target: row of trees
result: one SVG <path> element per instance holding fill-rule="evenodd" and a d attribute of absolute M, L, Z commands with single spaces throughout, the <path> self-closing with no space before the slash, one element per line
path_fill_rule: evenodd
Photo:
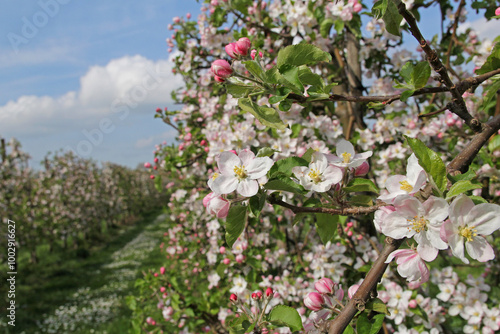
<path fill-rule="evenodd" d="M 29 165 L 29 156 L 21 150 L 21 144 L 13 138 L 8 143 L 1 137 L 1 146 L 0 183 L 2 187 L 0 194 L 0 214 L 3 219 L 16 221 L 16 239 L 20 247 L 29 250 L 32 255 L 32 261 L 36 261 L 36 247 L 41 244 L 48 244 L 51 248 L 57 243 L 66 248 L 79 245 L 80 242 L 100 240 L 104 225 L 109 229 L 129 219 L 165 206 L 165 196 L 156 190 L 154 184 L 150 179 L 150 173 L 143 169 L 132 170 L 115 164 L 105 163 L 101 167 L 94 161 L 81 158 L 70 152 L 54 154 L 46 157 L 40 170 L 31 169 Z"/>
<path fill-rule="evenodd" d="M 185 87 L 173 93 L 182 108 L 174 111 L 158 110 L 156 116 L 179 131 L 177 144 L 162 147 L 156 152 L 158 173 L 175 181 L 171 188 L 171 226 L 161 246 L 165 254 L 165 265 L 146 274 L 137 284 L 139 293 L 127 301 L 133 310 L 135 332 L 224 333 L 379 333 L 493 333 L 500 329 L 499 249 L 500 207 L 499 159 L 500 153 L 500 102 L 497 92 L 500 87 L 500 44 L 480 38 L 470 27 L 459 28 L 467 19 L 467 10 L 475 10 L 489 20 L 499 18 L 495 1 L 454 2 L 446 0 L 381 0 L 371 4 L 359 1 L 245 0 L 206 0 L 196 21 L 176 17 L 170 28 L 174 31 L 167 43 L 178 51 L 174 71 L 184 77 Z M 435 36 L 423 36 L 418 26 L 431 11 L 439 12 Z"/>

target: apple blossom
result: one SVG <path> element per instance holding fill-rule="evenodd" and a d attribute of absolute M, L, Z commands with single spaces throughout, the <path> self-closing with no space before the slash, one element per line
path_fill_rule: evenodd
<path fill-rule="evenodd" d="M 308 308 L 313 311 L 320 311 L 323 307 L 325 303 L 325 301 L 323 297 L 320 293 L 316 292 L 311 292 L 307 294 L 307 295 L 304 299 L 304 305 Z"/>
<path fill-rule="evenodd" d="M 385 186 L 389 193 L 380 196 L 377 198 L 388 203 L 393 201 L 398 195 L 412 195 L 420 190 L 425 183 L 427 178 L 426 174 L 423 168 L 419 165 L 418 160 L 413 153 L 408 159 L 407 170 L 407 176 L 399 175 L 390 176 L 385 183 Z"/>
<path fill-rule="evenodd" d="M 498 7 L 495 11 L 495 15 L 498 16 L 500 16 L 500 7 Z"/>
<path fill-rule="evenodd" d="M 222 194 L 227 194 L 236 190 L 240 195 L 247 197 L 253 196 L 258 193 L 259 186 L 258 179 L 266 175 L 269 170 L 274 164 L 273 160 L 268 157 L 255 157 L 255 154 L 249 150 L 242 150 L 238 156 L 228 151 L 221 153 L 218 159 L 218 166 L 220 171 L 220 175 L 214 179 L 209 186 L 215 193 Z"/>
<path fill-rule="evenodd" d="M 485 262 L 494 258 L 495 256 L 493 249 L 483 236 L 489 235 L 500 228 L 500 206 L 495 204 L 485 203 L 474 205 L 473 201 L 466 195 L 462 194 L 456 197 L 450 206 L 449 220 L 442 225 L 441 230 L 441 238 L 448 243 L 454 255 L 459 258 L 465 263 L 469 263 L 469 261 L 465 256 L 464 249 L 464 245 L 470 257 L 481 262 Z"/>
<path fill-rule="evenodd" d="M 231 67 L 231 66 L 227 61 L 222 59 L 219 59 L 212 62 L 211 69 L 212 73 L 217 77 L 221 78 L 222 79 L 226 79 L 232 75 L 233 71 Z"/>
<path fill-rule="evenodd" d="M 355 153 L 354 146 L 348 140 L 342 139 L 336 144 L 336 151 L 337 155 L 327 154 L 328 161 L 333 165 L 338 167 L 347 168 L 355 168 L 361 166 L 368 158 L 372 156 L 372 152 L 370 151 L 365 152 L 357 154 Z"/>
<path fill-rule="evenodd" d="M 212 192 L 205 196 L 203 200 L 203 204 L 209 214 L 216 215 L 217 218 L 224 218 L 227 216 L 230 206 L 230 202 L 218 195 Z"/>
<path fill-rule="evenodd" d="M 251 45 L 250 39 L 246 37 L 241 37 L 235 44 L 236 53 L 242 56 L 246 56 Z"/>
<path fill-rule="evenodd" d="M 355 294 L 360 286 L 359 284 L 355 284 L 350 287 L 349 286 L 348 293 L 348 298 L 351 299 L 352 299 L 352 298 Z"/>
<path fill-rule="evenodd" d="M 439 249 L 445 249 L 449 246 L 440 238 L 440 233 L 441 225 L 448 215 L 448 205 L 445 199 L 432 196 L 423 203 L 417 199 L 408 195 L 401 195 L 396 198 L 394 202 L 394 207 L 396 211 L 387 215 L 381 228 L 383 234 L 391 237 L 397 239 L 414 237 L 418 244 L 417 250 L 422 258 L 427 261 L 431 261 L 435 259 Z"/>
<path fill-rule="evenodd" d="M 422 259 L 419 253 L 414 249 L 401 249 L 393 252 L 389 255 L 385 263 L 389 263 L 395 258 L 396 260 L 398 273 L 403 277 L 407 278 L 408 281 L 412 282 L 419 281 L 420 285 L 428 281 L 430 273 L 428 267 Z"/>
<path fill-rule="evenodd" d="M 319 192 L 325 192 L 330 190 L 331 186 L 340 182 L 342 179 L 343 174 L 340 168 L 329 165 L 326 156 L 319 152 L 314 152 L 311 158 L 311 161 L 309 167 L 301 166 L 292 167 L 292 171 L 298 179 L 299 183 L 307 190 Z"/>
<path fill-rule="evenodd" d="M 335 284 L 331 279 L 327 278 L 322 278 L 314 284 L 315 288 L 319 293 L 324 294 L 333 294 L 335 290 Z"/>

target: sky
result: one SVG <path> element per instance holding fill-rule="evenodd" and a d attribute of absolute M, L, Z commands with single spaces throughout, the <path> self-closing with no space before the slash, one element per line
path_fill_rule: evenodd
<path fill-rule="evenodd" d="M 195 18 L 199 13 L 200 4 L 196 0 L 103 1 L 53 0 L 19 1 L 0 0 L 0 136 L 7 139 L 14 137 L 20 141 L 24 150 L 32 156 L 31 167 L 38 168 L 46 153 L 61 150 L 72 150 L 81 157 L 122 164 L 133 168 L 153 158 L 154 145 L 166 141 L 170 143 L 174 140 L 175 132 L 159 120 L 153 118 L 155 109 L 159 107 L 174 108 L 169 93 L 182 84 L 180 78 L 171 74 L 171 63 L 165 39 L 173 33 L 166 28 L 175 16 L 185 17 L 188 12 Z M 487 34 L 499 30 L 498 23 L 495 29 L 485 25 L 477 18 L 471 25 Z M 431 36 L 438 28 L 424 23 L 424 35 Z"/>

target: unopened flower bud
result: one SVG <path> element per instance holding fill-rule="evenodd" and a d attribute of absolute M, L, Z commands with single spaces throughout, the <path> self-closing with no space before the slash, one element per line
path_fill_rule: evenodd
<path fill-rule="evenodd" d="M 237 302 L 238 299 L 236 294 L 232 293 L 234 294 L 231 294 L 229 300 L 230 298 L 230 301 L 234 303 Z"/>
<path fill-rule="evenodd" d="M 360 285 L 356 284 L 354 285 L 352 285 L 348 290 L 348 295 L 349 299 L 353 299 L 352 298 L 357 291 Z"/>
<path fill-rule="evenodd" d="M 323 278 L 321 279 L 314 284 L 315 288 L 319 293 L 324 294 L 333 294 L 334 292 L 335 283 L 330 279 L 328 278 Z"/>
<path fill-rule="evenodd" d="M 310 292 L 304 299 L 304 305 L 308 308 L 313 311 L 318 311 L 322 309 L 325 302 L 323 297 L 320 293 L 316 292 Z"/>
<path fill-rule="evenodd" d="M 370 167 L 369 163 L 366 161 L 364 161 L 360 166 L 355 169 L 355 176 L 362 176 L 366 175 L 369 171 Z"/>
<path fill-rule="evenodd" d="M 216 76 L 216 81 L 218 77 L 224 79 L 230 77 L 233 71 L 230 64 L 225 60 L 221 59 L 217 59 L 219 60 L 216 60 L 212 63 L 211 68 L 212 73 Z"/>
<path fill-rule="evenodd" d="M 266 297 L 268 298 L 272 298 L 274 294 L 274 293 L 271 287 L 268 287 L 265 292 Z"/>
<path fill-rule="evenodd" d="M 236 43 L 235 48 L 236 50 L 239 55 L 246 56 L 251 45 L 251 44 L 250 40 L 246 37 L 241 37 Z"/>

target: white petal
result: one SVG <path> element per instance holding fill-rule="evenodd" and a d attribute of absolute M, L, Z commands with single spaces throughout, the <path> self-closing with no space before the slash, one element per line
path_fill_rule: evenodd
<path fill-rule="evenodd" d="M 406 177 L 402 175 L 394 175 L 389 177 L 386 181 L 385 186 L 387 190 L 391 193 L 405 193 L 406 195 L 407 191 L 401 190 L 401 184 L 400 182 L 406 181 Z"/>
<path fill-rule="evenodd" d="M 250 162 L 255 158 L 255 154 L 250 150 L 248 149 L 246 149 L 242 151 L 238 155 L 243 165 L 246 166 L 250 165 Z"/>
<path fill-rule="evenodd" d="M 323 173 L 323 177 L 331 183 L 329 184 L 337 184 L 341 182 L 343 175 L 342 170 L 339 168 L 331 165 L 327 167 Z"/>
<path fill-rule="evenodd" d="M 468 225 L 473 226 L 477 229 L 477 233 L 481 235 L 489 235 L 500 228 L 500 206 L 494 204 L 485 203 L 476 205 L 467 215 Z"/>
<path fill-rule="evenodd" d="M 448 235 L 448 243 L 451 249 L 453 254 L 467 264 L 469 263 L 469 261 L 465 256 L 464 242 L 464 238 L 456 233 L 452 233 L 454 234 Z"/>
<path fill-rule="evenodd" d="M 466 242 L 466 248 L 468 253 L 470 257 L 477 260 L 481 262 L 485 262 L 494 259 L 495 257 L 494 251 L 490 244 L 482 237 L 476 235 L 471 242 Z"/>
<path fill-rule="evenodd" d="M 341 157 L 343 153 L 346 153 L 351 154 L 351 158 L 355 156 L 354 146 L 348 141 L 344 139 L 342 139 L 337 143 L 336 148 L 336 150 L 337 156 Z"/>
<path fill-rule="evenodd" d="M 385 219 L 384 223 L 382 227 L 382 233 L 387 236 L 391 237 L 395 239 L 401 239 L 404 237 L 410 237 L 414 235 L 415 231 L 409 228 L 409 224 L 406 218 L 403 217 L 396 212 L 395 212 L 388 215 Z"/>
<path fill-rule="evenodd" d="M 412 153 L 407 162 L 407 174 L 408 180 L 410 184 L 415 184 L 420 175 L 420 174 L 423 170 L 425 174 L 425 172 L 421 166 L 419 165 L 418 160 L 414 153 Z"/>
<path fill-rule="evenodd" d="M 449 209 L 448 203 L 445 199 L 432 196 L 423 203 L 426 213 L 426 218 L 434 224 L 438 224 L 443 222 L 447 218 Z"/>
<path fill-rule="evenodd" d="M 228 194 L 232 192 L 237 189 L 238 183 L 238 179 L 232 175 L 222 175 L 218 177 L 212 182 L 212 188 L 211 186 L 212 191 L 218 194 Z"/>
<path fill-rule="evenodd" d="M 223 174 L 234 174 L 234 168 L 235 166 L 239 166 L 241 165 L 241 161 L 239 157 L 233 153 L 228 151 L 225 151 L 220 154 L 218 158 L 218 167 L 222 175 Z"/>
<path fill-rule="evenodd" d="M 252 160 L 250 162 L 246 168 L 247 173 L 249 178 L 252 179 L 257 179 L 266 175 L 269 170 L 270 170 L 274 163 L 274 161 L 268 157 L 260 157 Z"/>
<path fill-rule="evenodd" d="M 470 211 L 474 208 L 474 204 L 471 199 L 463 194 L 457 196 L 451 204 L 449 210 L 449 217 L 451 221 L 455 224 L 463 226 L 470 222 L 464 221 L 464 217 L 466 217 Z"/>
<path fill-rule="evenodd" d="M 237 192 L 241 195 L 245 197 L 251 197 L 257 194 L 259 187 L 258 182 L 255 180 L 246 179 L 241 181 L 240 181 L 237 187 Z"/>
<path fill-rule="evenodd" d="M 420 256 L 424 261 L 431 262 L 437 257 L 438 253 L 438 249 L 432 246 L 430 242 L 424 234 L 420 233 L 418 236 L 419 236 L 418 240 L 417 240 L 417 235 L 414 236 L 414 239 L 418 242 L 417 251 L 418 252 Z"/>
<path fill-rule="evenodd" d="M 411 220 L 416 216 L 420 216 L 423 212 L 423 208 L 421 202 L 417 199 L 411 196 L 407 195 L 401 195 L 396 198 L 394 202 L 394 206 L 399 214 L 404 217 Z"/>

